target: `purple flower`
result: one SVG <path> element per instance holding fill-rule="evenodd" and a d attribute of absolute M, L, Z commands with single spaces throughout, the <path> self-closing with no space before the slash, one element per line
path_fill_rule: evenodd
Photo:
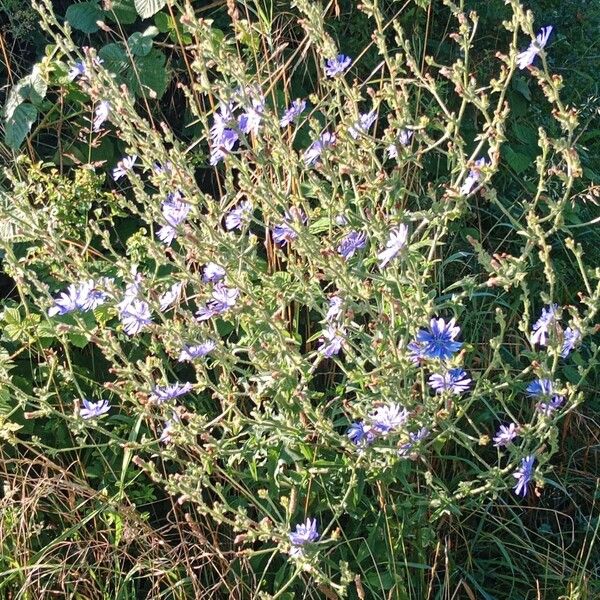
<path fill-rule="evenodd" d="M 240 292 L 237 288 L 227 288 L 221 283 L 217 283 L 214 287 L 212 294 L 212 300 L 209 301 L 206 306 L 199 309 L 196 314 L 199 321 L 207 320 L 214 316 L 222 314 L 235 305 Z"/>
<path fill-rule="evenodd" d="M 77 77 L 81 76 L 85 76 L 87 74 L 87 70 L 84 61 L 77 61 L 70 69 L 68 73 L 68 81 L 74 81 Z"/>
<path fill-rule="evenodd" d="M 326 60 L 325 73 L 327 77 L 333 78 L 341 74 L 347 70 L 352 62 L 351 58 L 343 54 L 338 54 L 335 58 Z"/>
<path fill-rule="evenodd" d="M 368 445 L 372 443 L 376 436 L 372 429 L 369 425 L 365 425 L 362 421 L 351 423 L 346 436 L 356 445 Z"/>
<path fill-rule="evenodd" d="M 300 116 L 306 107 L 306 100 L 296 99 L 285 112 L 282 117 L 280 121 L 280 127 L 286 127 Z"/>
<path fill-rule="evenodd" d="M 397 403 L 391 403 L 391 404 L 376 408 L 375 412 L 369 417 L 373 424 L 373 428 L 378 434 L 385 435 L 390 432 L 398 429 L 404 425 L 408 419 L 409 415 L 408 411 Z"/>
<path fill-rule="evenodd" d="M 115 181 L 126 175 L 129 170 L 133 169 L 134 166 L 137 159 L 137 155 L 133 155 L 131 156 L 127 156 L 117 163 L 117 167 L 114 168 L 112 172 Z"/>
<path fill-rule="evenodd" d="M 216 283 L 225 277 L 226 273 L 225 269 L 224 269 L 215 263 L 209 261 L 204 268 L 202 279 L 205 283 L 211 282 Z"/>
<path fill-rule="evenodd" d="M 191 391 L 193 387 L 191 383 L 187 382 L 183 384 L 179 383 L 171 384 L 164 386 L 155 386 L 152 393 L 149 398 L 149 401 L 156 404 L 162 404 L 168 401 L 173 400 Z"/>
<path fill-rule="evenodd" d="M 183 201 L 180 192 L 169 193 L 166 199 L 162 204 L 162 210 L 163 216 L 167 224 L 162 227 L 157 233 L 157 237 L 165 244 L 170 245 L 177 234 L 177 228 L 186 220 L 192 206 L 188 203 Z"/>
<path fill-rule="evenodd" d="M 175 423 L 181 423 L 181 420 L 177 413 L 173 412 L 171 418 L 171 419 L 165 421 L 164 427 L 162 431 L 160 436 L 159 441 L 165 444 L 171 443 L 172 439 L 172 435 Z"/>
<path fill-rule="evenodd" d="M 251 215 L 254 207 L 250 201 L 242 201 L 239 206 L 231 210 L 225 217 L 225 228 L 229 231 L 233 229 L 241 229 L 242 225 L 248 220 Z"/>
<path fill-rule="evenodd" d="M 133 299 L 128 303 L 127 307 L 120 311 L 119 317 L 123 326 L 124 331 L 129 335 L 134 335 L 141 331 L 143 328 L 152 323 L 151 312 L 148 303 L 139 299 Z"/>
<path fill-rule="evenodd" d="M 531 344 L 534 345 L 538 344 L 542 346 L 547 346 L 547 336 L 551 327 L 556 327 L 558 304 L 552 304 L 552 305 L 542 309 L 542 313 L 539 319 L 534 323 L 532 332 L 530 338 Z"/>
<path fill-rule="evenodd" d="M 564 400 L 563 396 L 556 395 L 548 402 L 539 402 L 536 406 L 537 411 L 544 415 L 544 416 L 549 417 L 563 404 Z"/>
<path fill-rule="evenodd" d="M 160 296 L 159 300 L 160 306 L 160 311 L 163 312 L 173 305 L 179 297 L 185 285 L 185 282 L 176 282 L 164 293 Z"/>
<path fill-rule="evenodd" d="M 341 350 L 344 339 L 344 332 L 339 330 L 336 326 L 330 326 L 325 330 L 323 331 L 320 339 L 321 343 L 319 350 L 325 357 L 330 358 L 334 355 L 337 355 Z"/>
<path fill-rule="evenodd" d="M 289 537 L 290 543 L 292 544 L 292 548 L 289 555 L 297 557 L 303 555 L 303 546 L 309 543 L 311 543 L 317 540 L 319 536 L 317 529 L 316 519 L 307 518 L 305 523 L 296 525 L 296 529 L 295 532 L 290 532 Z"/>
<path fill-rule="evenodd" d="M 352 231 L 342 239 L 337 249 L 338 253 L 346 260 L 348 260 L 354 255 L 356 251 L 365 247 L 366 246 L 367 236 L 365 232 Z"/>
<path fill-rule="evenodd" d="M 447 391 L 453 393 L 451 394 L 459 395 L 465 392 L 469 389 L 472 380 L 467 375 L 465 371 L 459 368 L 450 369 L 442 374 L 432 374 L 428 381 L 431 388 L 435 390 L 438 394 Z"/>
<path fill-rule="evenodd" d="M 480 169 L 487 164 L 484 158 L 482 158 L 475 161 L 474 168 L 470 170 L 462 185 L 459 192 L 463 195 L 468 195 L 480 180 L 482 175 Z"/>
<path fill-rule="evenodd" d="M 111 408 L 109 402 L 106 400 L 101 400 L 95 403 L 87 400 L 88 399 L 83 399 L 83 403 L 84 407 L 80 409 L 79 414 L 83 419 L 88 419 L 97 417 L 102 415 L 108 412 Z"/>
<path fill-rule="evenodd" d="M 526 389 L 526 393 L 531 397 L 551 397 L 554 393 L 554 389 L 553 382 L 548 379 L 537 379 L 529 384 Z"/>
<path fill-rule="evenodd" d="M 308 219 L 302 210 L 292 209 L 285 214 L 285 220 L 281 223 L 273 228 L 272 237 L 274 242 L 279 245 L 283 246 L 297 238 L 299 234 L 291 227 L 291 223 L 305 225 Z"/>
<path fill-rule="evenodd" d="M 415 445 L 423 440 L 428 437 L 430 433 L 427 428 L 424 427 L 417 431 L 418 432 L 409 433 L 409 442 L 405 443 L 399 448 L 398 453 L 401 456 L 407 456 L 411 452 Z"/>
<path fill-rule="evenodd" d="M 563 342 L 561 352 L 561 357 L 565 359 L 574 348 L 581 339 L 581 332 L 577 329 L 569 327 L 563 332 Z"/>
<path fill-rule="evenodd" d="M 216 343 L 212 340 L 209 340 L 200 344 L 191 346 L 184 346 L 179 356 L 178 360 L 179 362 L 192 361 L 197 358 L 203 357 L 209 354 L 216 347 Z"/>
<path fill-rule="evenodd" d="M 524 69 L 532 64 L 535 58 L 546 45 L 553 28 L 552 26 L 547 26 L 542 28 L 536 37 L 525 51 L 520 52 L 517 56 L 517 64 L 520 70 Z"/>
<path fill-rule="evenodd" d="M 460 327 L 456 326 L 454 317 L 447 324 L 443 318 L 433 319 L 430 322 L 430 330 L 425 330 L 421 329 L 417 334 L 416 339 L 417 344 L 408 347 L 414 352 L 414 349 L 418 348 L 419 356 L 416 358 L 427 358 L 444 360 L 448 359 L 462 347 L 462 342 L 455 341 L 456 336 L 460 333 Z"/>
<path fill-rule="evenodd" d="M 329 303 L 329 307 L 325 317 L 326 322 L 330 322 L 336 320 L 341 316 L 342 310 L 342 306 L 343 302 L 341 297 L 335 295 L 330 298 Z"/>
<path fill-rule="evenodd" d="M 304 160 L 307 165 L 312 165 L 320 158 L 323 151 L 336 143 L 336 138 L 335 133 L 326 132 L 321 135 L 319 139 L 313 142 L 309 148 L 304 152 Z"/>
<path fill-rule="evenodd" d="M 377 117 L 376 110 L 372 109 L 370 112 L 359 115 L 359 120 L 355 122 L 353 126 L 349 128 L 348 132 L 353 139 L 357 139 L 361 134 L 366 134 L 369 130 L 372 125 L 375 121 Z"/>
<path fill-rule="evenodd" d="M 495 447 L 507 446 L 514 438 L 518 436 L 518 427 L 515 423 L 511 423 L 507 426 L 503 425 L 502 424 L 496 433 L 496 435 L 493 439 Z"/>
<path fill-rule="evenodd" d="M 54 305 L 48 311 L 48 316 L 63 315 L 78 310 L 93 310 L 105 302 L 107 296 L 105 292 L 97 288 L 97 284 L 91 279 L 78 285 L 74 284 L 69 285 L 66 292 L 61 292 L 59 297 L 54 299 Z M 112 280 L 108 278 L 102 278 L 101 284 L 108 285 Z"/>
<path fill-rule="evenodd" d="M 242 114 L 238 119 L 238 126 L 241 131 L 246 134 L 251 132 L 257 135 L 259 131 L 261 122 L 264 114 L 265 106 L 264 99 L 260 98 L 254 98 L 244 114 Z"/>
<path fill-rule="evenodd" d="M 413 130 L 402 129 L 398 135 L 398 142 L 404 147 L 408 146 L 414 134 Z M 388 146 L 386 150 L 387 152 L 388 158 L 398 158 L 398 148 L 395 143 Z"/>
<path fill-rule="evenodd" d="M 110 103 L 104 100 L 100 101 L 95 110 L 95 117 L 93 121 L 93 131 L 98 132 L 102 125 L 108 117 L 111 107 Z"/>
<path fill-rule="evenodd" d="M 226 104 L 222 102 L 219 107 L 219 111 L 214 114 L 214 120 L 213 125 L 210 130 L 211 142 L 211 147 L 210 163 L 213 167 L 224 158 L 233 148 L 239 138 L 238 133 L 232 128 L 237 126 L 233 112 L 233 108 L 232 104 Z"/>
<path fill-rule="evenodd" d="M 530 455 L 522 459 L 521 466 L 513 475 L 517 480 L 515 487 L 513 488 L 516 494 L 525 497 L 527 493 L 529 484 L 533 479 L 533 473 L 534 469 L 533 467 L 535 460 L 535 456 Z"/>
<path fill-rule="evenodd" d="M 377 256 L 379 263 L 379 268 L 382 269 L 399 253 L 407 246 L 408 228 L 405 224 L 401 224 L 399 227 L 390 231 L 390 237 L 386 243 L 386 247 Z"/>

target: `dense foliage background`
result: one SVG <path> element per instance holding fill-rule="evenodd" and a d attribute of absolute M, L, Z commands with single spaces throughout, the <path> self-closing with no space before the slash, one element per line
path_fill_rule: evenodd
<path fill-rule="evenodd" d="M 1 598 L 437 598 L 595 598 L 600 595 L 597 324 L 600 247 L 597 203 L 600 198 L 599 4 L 580 0 L 523 2 L 535 14 L 534 34 L 545 24 L 555 27 L 538 74 L 515 68 L 499 87 L 509 109 L 504 115 L 482 108 L 479 95 L 499 74 L 514 34 L 501 24 L 516 17 L 518 2 L 377 2 L 327 2 L 194 2 L 182 5 L 152 0 L 53 4 L 39 7 L 22 0 L 3 0 L 1 41 L 4 169 L 0 184 L 1 292 L 0 343 Z M 221 102 L 233 101 L 237 115 L 256 100 L 258 84 L 265 99 L 261 133 L 243 138 L 233 153 L 211 165 L 212 135 Z M 434 317 L 457 318 L 462 348 L 448 361 L 411 361 L 408 346 Z M 355 447 L 347 432 L 397 402 L 408 409 L 410 430 Z M 215 300 L 204 270 L 213 261 L 225 269 L 229 288 L 242 290 L 229 316 L 199 324 L 191 313 Z M 95 309 L 51 315 L 51 306 L 68 285 L 113 278 Z M 167 249 L 155 235 L 165 223 L 165 197 L 176 192 L 191 200 L 189 222 Z M 154 322 L 136 336 L 124 331 L 119 305 L 133 288 L 151 307 Z M 547 418 L 539 415 L 525 389 L 535 379 L 551 378 L 566 404 Z M 463 369 L 474 380 L 467 395 L 434 394 L 427 379 L 450 368 Z M 546 348 L 530 343 L 533 323 L 554 303 L 563 314 Z M 539 468 L 525 498 L 515 495 L 513 474 L 525 456 L 536 455 Z M 384 271 L 379 257 L 393 229 L 407 224 L 410 242 Z M 290 531 L 314 516 L 320 536 L 296 557 Z M 494 446 L 492 438 L 511 418 L 523 424 L 522 441 L 507 451 Z M 335 150 L 307 166 L 304 152 L 326 129 L 337 133 Z M 344 76 L 329 78 L 322 71 L 333 49 L 354 59 Z M 194 382 L 192 394 L 160 404 L 156 388 L 177 382 Z M 297 124 L 281 129 L 277 120 L 296 97 L 309 106 Z M 209 358 L 180 362 L 180 351 L 207 339 L 216 345 Z M 98 419 L 82 419 L 82 399 L 110 400 L 111 411 Z M 566 325 L 581 329 L 584 338 L 566 359 L 559 354 Z M 479 82 L 470 92 L 442 72 L 466 55 L 469 63 L 456 77 Z M 227 231 L 225 217 L 249 199 L 253 207 L 238 230 Z M 377 111 L 372 130 L 353 138 L 348 129 L 374 105 Z M 349 231 L 369 236 L 346 261 L 339 248 Z M 343 332 L 342 351 L 323 356 L 331 322 Z M 125 155 L 140 157 L 121 179 L 113 175 Z M 95 128 L 99 102 L 111 102 L 110 118 Z M 475 167 L 478 188 L 462 194 L 460 185 Z M 480 173 L 469 159 L 475 149 L 488 161 Z M 406 126 L 415 138 L 406 147 L 396 140 Z M 335 295 L 344 302 L 337 317 L 328 316 Z M 171 289 L 176 305 L 163 311 L 159 305 Z M 442 106 L 461 115 L 455 130 Z M 516 27 L 521 51 L 532 40 Z M 68 75 L 80 60 L 89 75 Z M 437 148 L 436 141 L 447 132 L 453 143 Z M 435 84 L 418 77 L 431 68 Z M 290 237 L 277 244 L 277 227 Z M 429 438 L 411 438 L 426 427 Z M 404 67 L 412 55 L 415 71 Z"/>

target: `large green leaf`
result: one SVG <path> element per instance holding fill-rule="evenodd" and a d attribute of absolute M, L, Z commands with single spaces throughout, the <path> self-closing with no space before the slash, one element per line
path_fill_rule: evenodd
<path fill-rule="evenodd" d="M 107 14 L 110 19 L 119 23 L 122 25 L 126 25 L 134 23 L 138 16 L 137 12 L 134 5 L 134 0 L 114 0 L 109 11 L 107 11 Z"/>
<path fill-rule="evenodd" d="M 165 6 L 167 0 L 134 0 L 134 4 L 137 11 L 140 16 L 144 19 L 151 17 Z"/>
<path fill-rule="evenodd" d="M 47 92 L 47 83 L 40 73 L 39 65 L 35 64 L 31 74 L 22 78 L 11 90 L 3 110 L 5 118 L 10 118 L 16 109 L 22 102 L 29 101 L 36 106 L 40 105 Z"/>
<path fill-rule="evenodd" d="M 5 130 L 4 139 L 6 144 L 13 149 L 18 149 L 30 130 L 33 123 L 37 117 L 37 110 L 32 104 L 26 103 L 21 103 L 13 112 L 10 118 L 5 121 Z"/>
<path fill-rule="evenodd" d="M 127 44 L 132 54 L 138 56 L 147 56 L 152 49 L 153 39 L 160 31 L 155 27 L 150 25 L 144 32 L 134 32 L 129 38 Z"/>
<path fill-rule="evenodd" d="M 127 56 L 120 44 L 112 43 L 101 48 L 98 53 L 99 58 L 102 59 L 104 68 L 118 76 L 126 70 L 130 64 Z"/>
<path fill-rule="evenodd" d="M 104 19 L 104 11 L 102 11 L 96 2 L 81 2 L 81 3 L 70 5 L 66 10 L 65 18 L 73 28 L 88 34 L 97 32 L 99 28 L 96 22 Z"/>
<path fill-rule="evenodd" d="M 148 55 L 135 58 L 135 70 L 131 68 L 126 71 L 126 80 L 129 88 L 137 95 L 148 95 L 148 88 L 154 92 L 159 99 L 166 90 L 168 83 L 168 74 L 166 68 L 166 58 L 163 52 L 153 48 Z"/>

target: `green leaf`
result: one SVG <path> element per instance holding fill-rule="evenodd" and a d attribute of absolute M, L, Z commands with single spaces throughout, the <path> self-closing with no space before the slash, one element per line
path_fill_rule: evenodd
<path fill-rule="evenodd" d="M 526 170 L 532 163 L 533 159 L 521 153 L 514 151 L 511 147 L 507 146 L 502 151 L 510 167 L 518 174 L 519 174 Z"/>
<path fill-rule="evenodd" d="M 40 73 L 39 65 L 35 64 L 31 74 L 21 79 L 11 90 L 5 105 L 3 113 L 6 118 L 10 118 L 18 106 L 22 103 L 28 100 L 33 104 L 37 106 L 41 103 L 47 92 L 47 83 Z"/>
<path fill-rule="evenodd" d="M 166 0 L 134 0 L 134 4 L 137 11 L 140 16 L 144 19 L 151 17 L 164 7 L 166 3 Z"/>
<path fill-rule="evenodd" d="M 66 10 L 65 18 L 73 28 L 88 34 L 97 32 L 99 28 L 96 23 L 98 20 L 102 20 L 104 16 L 104 11 L 102 11 L 96 2 L 84 2 L 71 5 Z"/>
<path fill-rule="evenodd" d="M 129 62 L 127 55 L 119 44 L 115 43 L 111 43 L 101 48 L 98 53 L 99 58 L 102 59 L 104 68 L 113 73 L 119 75 L 127 69 Z"/>
<path fill-rule="evenodd" d="M 6 120 L 5 127 L 4 141 L 11 149 L 18 149 L 30 130 L 33 123 L 37 117 L 38 111 L 32 104 L 26 103 L 21 103 L 14 111 L 11 117 Z"/>
<path fill-rule="evenodd" d="M 136 69 L 127 69 L 126 80 L 128 87 L 137 95 L 149 94 L 147 88 L 154 92 L 159 99 L 166 90 L 168 83 L 168 75 L 165 64 L 166 58 L 162 51 L 153 48 L 148 55 L 144 56 L 136 57 L 135 62 Z"/>
<path fill-rule="evenodd" d="M 170 28 L 169 17 L 166 13 L 157 13 L 154 18 L 155 25 L 161 33 L 165 33 L 169 32 Z"/>
<path fill-rule="evenodd" d="M 143 32 L 136 32 L 131 35 L 128 40 L 128 45 L 132 54 L 138 56 L 147 56 L 152 49 L 153 39 L 160 32 L 155 26 L 150 26 Z"/>
<path fill-rule="evenodd" d="M 111 20 L 126 25 L 134 23 L 138 16 L 133 0 L 114 0 L 110 11 L 107 11 L 107 14 Z"/>

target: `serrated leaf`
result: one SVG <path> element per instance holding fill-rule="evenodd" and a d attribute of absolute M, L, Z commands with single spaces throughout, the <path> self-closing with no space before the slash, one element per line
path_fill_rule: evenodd
<path fill-rule="evenodd" d="M 166 4 L 166 0 L 134 0 L 134 4 L 137 11 L 141 18 L 144 19 L 151 17 L 163 8 Z"/>
<path fill-rule="evenodd" d="M 99 50 L 98 55 L 103 62 L 103 66 L 109 71 L 117 75 L 121 74 L 128 67 L 129 63 L 128 57 L 120 45 L 116 43 L 111 43 L 104 46 Z"/>
<path fill-rule="evenodd" d="M 96 22 L 103 19 L 105 13 L 100 8 L 96 2 L 81 2 L 81 3 L 70 5 L 66 10 L 65 19 L 73 28 L 88 34 L 97 32 L 99 28 Z"/>
<path fill-rule="evenodd" d="M 6 120 L 5 127 L 4 141 L 12 149 L 18 149 L 30 130 L 33 123 L 37 117 L 37 109 L 32 105 L 28 103 L 21 103 L 14 111 L 11 117 Z"/>

